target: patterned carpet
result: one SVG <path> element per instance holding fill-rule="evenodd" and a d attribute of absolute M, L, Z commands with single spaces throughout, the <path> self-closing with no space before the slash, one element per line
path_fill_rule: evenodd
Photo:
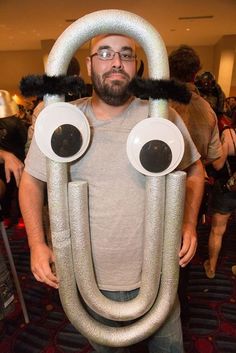
<path fill-rule="evenodd" d="M 198 228 L 199 244 L 197 253 L 191 264 L 190 271 L 190 278 L 188 287 L 189 309 L 190 310 L 188 323 L 184 329 L 184 336 L 185 348 L 187 353 L 236 353 L 236 279 L 231 270 L 232 265 L 236 264 L 236 230 L 235 219 L 231 219 L 226 233 L 224 239 L 215 279 L 208 279 L 205 275 L 203 269 L 203 263 L 207 256 L 207 244 L 210 226 L 202 226 Z"/>
<path fill-rule="evenodd" d="M 199 245 L 197 253 L 190 267 L 190 278 L 188 287 L 189 311 L 188 319 L 183 328 L 184 334 L 185 353 L 236 353 L 236 278 L 232 275 L 231 266 L 236 263 L 236 233 L 235 220 L 231 219 L 224 241 L 216 277 L 210 280 L 205 277 L 202 265 L 207 256 L 207 241 L 210 227 L 206 225 L 199 227 Z M 15 302 L 15 310 L 6 317 L 0 336 L 0 353 L 91 353 L 92 349 L 87 340 L 76 331 L 65 316 L 58 297 L 57 291 L 35 281 L 29 270 L 29 254 L 24 229 L 18 230 L 11 228 L 8 232 L 15 263 L 20 280 L 30 319 L 30 323 L 26 325 L 17 298 Z M 133 353 L 143 353 L 147 351 L 143 344 L 131 348 Z"/>

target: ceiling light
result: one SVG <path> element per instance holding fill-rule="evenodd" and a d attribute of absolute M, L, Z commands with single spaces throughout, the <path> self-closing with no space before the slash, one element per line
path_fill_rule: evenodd
<path fill-rule="evenodd" d="M 211 15 L 207 15 L 203 16 L 185 16 L 177 18 L 180 20 L 192 20 L 207 19 L 211 19 L 215 16 Z"/>

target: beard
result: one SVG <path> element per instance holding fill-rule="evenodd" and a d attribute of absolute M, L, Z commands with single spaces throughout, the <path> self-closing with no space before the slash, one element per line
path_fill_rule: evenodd
<path fill-rule="evenodd" d="M 94 90 L 100 99 L 102 99 L 106 104 L 114 106 L 120 106 L 127 102 L 131 95 L 128 91 L 128 86 L 130 82 L 130 76 L 126 72 L 121 69 L 117 69 L 113 68 L 113 69 L 106 73 L 100 77 L 92 68 L 91 74 L 91 78 Z M 127 80 L 113 80 L 107 84 L 105 81 L 113 72 L 121 73 Z"/>

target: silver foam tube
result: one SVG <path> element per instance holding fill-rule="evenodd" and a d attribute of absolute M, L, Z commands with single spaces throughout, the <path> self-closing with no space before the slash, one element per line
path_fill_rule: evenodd
<path fill-rule="evenodd" d="M 54 162 L 48 159 L 48 189 L 49 207 L 53 249 L 56 257 L 56 268 L 60 281 L 60 287 L 59 292 L 63 307 L 70 321 L 81 333 L 91 340 L 100 344 L 117 347 L 130 345 L 146 338 L 152 334 L 164 323 L 175 301 L 178 281 L 178 252 L 181 235 L 185 184 L 185 173 L 181 172 L 170 174 L 164 177 L 147 177 L 147 198 L 153 205 L 148 200 L 146 206 L 144 265 L 142 279 L 142 285 L 138 297 L 132 301 L 134 308 L 128 303 L 117 304 L 101 296 L 95 283 L 91 262 L 91 253 L 89 241 L 87 206 L 81 204 L 80 200 L 76 201 L 76 193 L 81 194 L 82 199 L 86 199 L 86 187 L 82 184 L 69 186 L 70 191 L 68 196 L 67 166 L 61 163 Z M 147 57 L 150 77 L 156 79 L 169 77 L 167 54 L 163 41 L 157 31 L 147 22 L 138 16 L 125 11 L 117 10 L 104 10 L 87 15 L 73 23 L 59 38 L 55 44 L 48 58 L 47 71 L 48 76 L 64 74 L 75 51 L 85 42 L 98 34 L 107 33 L 114 33 L 127 35 L 133 37 L 143 48 Z M 91 288 L 94 292 L 83 299 L 95 309 L 102 312 L 104 316 L 115 318 L 119 320 L 141 317 L 132 324 L 119 328 L 109 327 L 98 322 L 91 317 L 85 309 L 78 295 L 77 281 L 82 293 L 87 293 Z M 149 108 L 150 116 L 168 118 L 167 102 L 163 100 L 150 100 Z M 46 104 L 63 100 L 60 96 L 45 96 Z M 77 258 L 76 246 L 87 266 L 80 268 L 82 260 Z M 84 233 L 82 240 L 77 240 L 76 235 L 77 231 Z M 163 201 L 165 214 L 159 209 Z M 152 253 L 151 263 L 145 260 Z M 157 197 L 153 201 L 153 195 L 159 190 Z M 167 187 L 161 187 L 163 180 Z M 78 214 L 82 215 L 81 219 L 77 219 Z M 76 283 L 76 272 L 79 272 Z M 69 213 L 71 218 L 71 226 L 69 219 Z M 90 276 L 87 284 L 87 275 Z M 122 309 L 123 304 L 127 309 Z M 68 203 L 73 206 L 70 209 Z M 150 248 L 154 243 L 154 249 Z"/>
<path fill-rule="evenodd" d="M 162 247 L 164 220 L 164 208 L 165 202 L 164 198 L 165 182 L 165 177 L 158 178 L 152 177 L 147 179 L 146 188 L 145 228 L 143 260 L 141 286 L 137 297 L 127 302 L 119 302 L 108 299 L 99 291 L 95 278 L 92 260 L 89 230 L 87 182 L 74 182 L 69 184 L 69 198 L 70 220 L 73 259 L 75 274 L 79 291 L 87 305 L 93 310 L 102 316 L 113 320 L 122 321 L 135 319 L 143 315 L 150 309 L 154 302 L 158 293 L 160 278 L 162 254 L 160 250 Z"/>
<path fill-rule="evenodd" d="M 152 25 L 141 17 L 129 12 L 120 10 L 100 10 L 84 16 L 76 21 L 67 28 L 56 41 L 49 55 L 46 68 L 46 73 L 50 76 L 66 74 L 67 69 L 70 61 L 75 52 L 86 42 L 97 35 L 107 33 L 112 33 L 128 35 L 136 40 L 144 50 L 147 58 L 149 77 L 155 79 L 169 79 L 169 71 L 167 51 L 163 41 L 160 35 Z M 159 117 L 168 118 L 167 103 L 165 100 L 150 100 L 150 115 L 153 117 Z M 46 104 L 56 101 L 65 100 L 61 97 L 48 95 L 45 99 Z"/>
<path fill-rule="evenodd" d="M 62 164 L 51 161 L 49 176 L 49 199 L 53 193 L 54 204 L 50 205 L 50 216 L 53 246 L 56 257 L 56 267 L 60 282 L 60 296 L 64 310 L 70 321 L 78 330 L 82 334 L 93 341 L 103 345 L 112 346 L 127 346 L 147 338 L 155 332 L 164 322 L 174 304 L 178 283 L 178 253 L 180 245 L 182 219 L 183 215 L 185 180 L 186 177 L 184 172 L 178 172 L 172 173 L 164 177 L 167 185 L 165 199 L 165 218 L 163 240 L 163 248 L 158 250 L 164 254 L 162 258 L 162 271 L 159 291 L 155 302 L 150 310 L 143 316 L 132 324 L 124 327 L 110 327 L 100 323 L 95 320 L 88 314 L 79 298 L 75 275 L 76 270 L 73 261 L 72 241 L 69 235 L 68 230 L 69 225 L 68 220 L 61 222 L 64 213 L 68 211 L 67 204 L 67 197 L 64 191 L 67 185 L 67 174 L 62 172 Z M 58 222 L 60 226 L 64 223 L 65 230 L 58 226 Z M 57 213 L 56 206 L 60 207 Z M 55 194 L 54 186 L 58 192 Z M 148 192 L 152 193 L 152 188 Z M 53 180 L 57 180 L 55 184 Z M 84 222 L 83 218 L 80 222 Z M 64 208 L 59 205 L 64 205 Z"/>

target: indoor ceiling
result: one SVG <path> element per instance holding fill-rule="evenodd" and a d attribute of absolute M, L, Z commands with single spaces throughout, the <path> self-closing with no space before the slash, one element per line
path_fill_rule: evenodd
<path fill-rule="evenodd" d="M 60 34 L 75 20 L 86 14 L 99 10 L 113 8 L 125 10 L 129 11 L 141 16 L 155 26 L 163 38 L 167 46 L 175 46 L 181 44 L 187 44 L 195 46 L 202 45 L 214 45 L 223 35 L 232 35 L 236 34 L 236 0 L 120 0 L 116 3 L 105 0 L 86 0 L 82 2 L 78 0 L 43 0 L 39 1 L 31 0 L 0 0 L 0 51 L 37 49 L 41 49 L 41 40 L 50 39 L 57 39 Z"/>

